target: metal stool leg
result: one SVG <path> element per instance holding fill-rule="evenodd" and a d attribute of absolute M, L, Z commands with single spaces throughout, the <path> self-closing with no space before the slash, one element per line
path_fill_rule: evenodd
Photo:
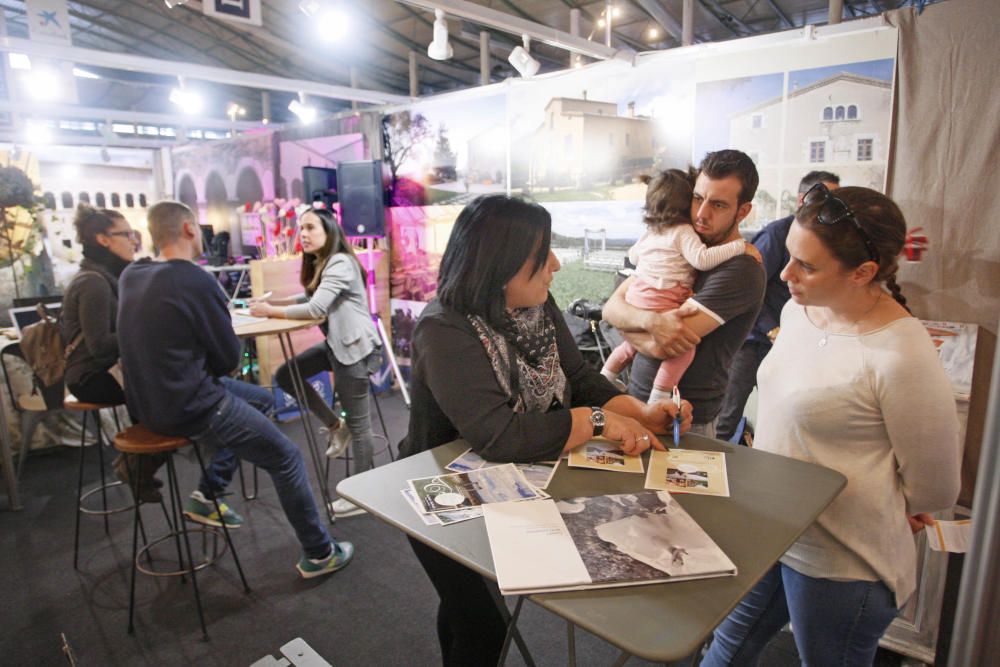
<path fill-rule="evenodd" d="M 80 520 L 82 512 L 82 499 L 83 477 L 85 457 L 85 441 L 87 413 L 85 412 L 83 418 L 83 427 L 81 435 L 80 453 L 78 471 L 78 488 L 75 527 L 74 548 L 74 558 L 73 563 L 74 569 L 78 569 L 78 560 L 80 529 Z"/>
<path fill-rule="evenodd" d="M 127 632 L 131 635 L 134 634 L 134 617 L 135 595 L 135 588 L 137 572 L 137 545 L 140 508 L 141 504 L 136 497 L 134 504 L 134 509 L 132 547 L 131 566 L 132 567 L 130 589 L 129 620 Z M 126 458 L 126 467 L 129 473 L 129 478 L 133 479 L 137 471 L 133 470 L 131 464 L 131 459 Z"/>
<path fill-rule="evenodd" d="M 213 495 L 212 501 L 214 505 L 222 527 L 226 541 L 235 563 L 246 593 L 250 593 L 251 591 L 246 579 L 234 546 L 231 539 L 230 533 L 223 517 L 217 498 Z M 203 477 L 207 476 L 207 472 L 204 463 L 198 444 L 192 441 L 192 445 L 197 456 Z"/>
<path fill-rule="evenodd" d="M 208 640 L 208 635 L 197 583 L 197 576 L 186 525 L 183 521 L 177 524 L 179 529 L 182 534 L 188 561 L 188 566 L 191 576 L 196 605 L 204 639 Z M 180 510 L 180 496 L 173 456 L 167 458 L 169 484 L 171 485 L 171 497 L 176 510 Z M 180 569 L 184 569 L 182 561 Z"/>
<path fill-rule="evenodd" d="M 100 414 L 97 410 L 91 412 L 97 431 L 97 436 L 96 445 L 98 452 L 101 486 L 102 505 L 105 534 L 110 535 L 109 526 L 107 500 L 107 486 L 105 472 L 103 432 L 101 427 Z M 84 419 L 87 413 L 85 411 Z M 84 435 L 86 430 L 84 427 Z"/>

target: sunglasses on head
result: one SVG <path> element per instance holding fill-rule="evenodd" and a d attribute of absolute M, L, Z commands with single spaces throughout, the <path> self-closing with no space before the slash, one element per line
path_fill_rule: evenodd
<path fill-rule="evenodd" d="M 832 194 L 828 188 L 821 182 L 813 185 L 805 194 L 803 198 L 803 206 L 819 205 L 817 216 L 818 222 L 825 225 L 834 225 L 845 220 L 851 221 L 866 246 L 871 260 L 878 264 L 880 260 L 880 256 L 871 238 L 862 226 L 848 204 L 838 197 Z"/>

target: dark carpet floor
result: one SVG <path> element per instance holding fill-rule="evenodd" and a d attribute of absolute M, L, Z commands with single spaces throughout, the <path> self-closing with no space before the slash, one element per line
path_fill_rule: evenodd
<path fill-rule="evenodd" d="M 336 667 L 375 665 L 430 666 L 441 664 L 435 631 L 436 595 L 400 532 L 367 515 L 338 520 L 331 530 L 335 538 L 352 540 L 357 550 L 355 561 L 339 573 L 306 582 L 293 569 L 299 554 L 296 540 L 281 511 L 270 480 L 261 476 L 258 499 L 245 501 L 235 480 L 229 501 L 247 520 L 233 536 L 252 591 L 245 595 L 230 556 L 198 575 L 210 640 L 203 641 L 189 579 L 138 577 L 135 635 L 127 635 L 131 513 L 112 515 L 107 536 L 99 517 L 82 518 L 79 570 L 73 570 L 74 500 L 79 449 L 59 448 L 30 456 L 22 480 L 22 512 L 0 512 L 0 665 L 63 665 L 62 634 L 81 665 L 162 665 L 247 666 L 269 654 L 280 658 L 279 647 L 298 636 Z M 560 619 L 529 603 L 525 605 L 519 626 L 539 667 L 566 664 L 566 625 Z M 619 654 L 615 648 L 585 632 L 576 631 L 578 665 L 611 665 Z M 393 443 L 405 434 L 407 411 L 397 394 L 380 398 Z M 770 646 L 761 664 L 778 667 L 799 664 L 791 636 L 783 632 Z M 180 458 L 178 466 L 183 494 L 195 487 L 197 465 Z M 159 506 L 143 507 L 150 536 L 162 533 L 165 526 Z M 89 447 L 84 488 L 92 488 L 99 479 L 96 451 Z M 170 564 L 172 541 L 154 550 L 157 565 Z M 294 422 L 281 426 L 295 442 L 304 442 L 300 424 Z M 344 462 L 337 461 L 331 471 L 332 486 L 344 473 Z M 899 664 L 892 656 L 880 657 L 878 665 Z M 515 650 L 507 664 L 525 664 Z M 378 465 L 389 461 L 384 451 L 375 458 Z M 629 666 L 650 664 L 632 657 Z"/>

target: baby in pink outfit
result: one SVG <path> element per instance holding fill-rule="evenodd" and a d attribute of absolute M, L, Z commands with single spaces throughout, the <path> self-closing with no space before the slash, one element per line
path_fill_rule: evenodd
<path fill-rule="evenodd" d="M 696 272 L 709 270 L 730 259 L 745 252 L 746 242 L 738 240 L 712 247 L 706 246 L 694 230 L 690 218 L 694 173 L 673 169 L 659 173 L 654 178 L 642 177 L 647 186 L 644 221 L 648 229 L 629 251 L 629 261 L 636 266 L 636 279 L 624 295 L 629 304 L 647 310 L 663 311 L 677 308 L 691 296 Z M 663 360 L 656 376 L 650 402 L 670 397 L 671 391 L 691 363 L 695 353 L 693 349 L 679 357 Z M 634 358 L 636 350 L 625 341 L 610 354 L 601 373 L 615 383 L 618 375 Z"/>

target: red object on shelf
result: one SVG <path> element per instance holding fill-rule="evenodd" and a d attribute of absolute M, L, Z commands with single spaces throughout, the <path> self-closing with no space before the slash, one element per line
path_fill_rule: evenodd
<path fill-rule="evenodd" d="M 245 202 L 244 207 L 244 212 L 248 213 L 252 212 L 252 206 L 251 202 L 247 201 L 249 202 Z"/>
<path fill-rule="evenodd" d="M 920 262 L 924 253 L 928 251 L 929 242 L 926 236 L 921 233 L 923 227 L 917 227 L 908 232 L 904 245 L 904 252 L 907 260 L 911 262 Z"/>

